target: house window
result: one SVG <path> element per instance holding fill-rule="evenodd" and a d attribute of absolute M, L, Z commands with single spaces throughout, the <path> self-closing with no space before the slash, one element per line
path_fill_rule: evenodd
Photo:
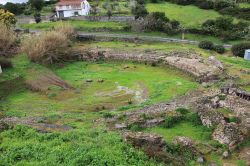
<path fill-rule="evenodd" d="M 68 5 L 66 5 L 66 8 L 69 9 L 71 7 Z"/>
<path fill-rule="evenodd" d="M 74 11 L 74 16 L 78 16 L 79 14 L 77 10 L 75 13 Z"/>

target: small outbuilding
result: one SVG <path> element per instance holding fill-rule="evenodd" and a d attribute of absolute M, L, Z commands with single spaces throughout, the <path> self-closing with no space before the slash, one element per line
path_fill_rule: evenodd
<path fill-rule="evenodd" d="M 249 49 L 245 50 L 245 52 L 244 59 L 249 60 L 250 60 L 250 49 Z"/>

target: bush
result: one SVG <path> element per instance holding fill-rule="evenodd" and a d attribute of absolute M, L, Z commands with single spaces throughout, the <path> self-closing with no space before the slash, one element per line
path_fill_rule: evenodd
<path fill-rule="evenodd" d="M 221 54 L 225 53 L 225 49 L 224 46 L 220 45 L 214 45 L 213 50 L 220 54 Z"/>
<path fill-rule="evenodd" d="M 148 11 L 147 10 L 143 4 L 138 4 L 133 8 L 132 9 L 132 13 L 135 17 L 137 19 L 141 17 L 144 17 L 148 15 Z"/>
<path fill-rule="evenodd" d="M 176 111 L 183 115 L 185 115 L 189 113 L 190 111 L 188 109 L 184 108 L 177 108 Z"/>
<path fill-rule="evenodd" d="M 198 114 L 198 113 L 193 112 L 191 113 L 190 113 L 185 116 L 186 120 L 193 123 L 193 125 L 198 125 L 196 126 L 201 125 L 202 125 L 201 119 L 200 118 Z"/>
<path fill-rule="evenodd" d="M 14 14 L 9 12 L 5 10 L 0 8 L 0 22 L 4 23 L 5 25 L 9 27 L 15 25 L 16 21 L 17 21 Z"/>
<path fill-rule="evenodd" d="M 57 25 L 54 27 L 54 29 L 55 31 L 65 35 L 66 37 L 70 39 L 74 39 L 76 36 L 76 32 L 74 28 L 68 23 L 61 23 Z"/>
<path fill-rule="evenodd" d="M 164 123 L 163 122 L 162 127 L 169 128 L 171 128 L 176 124 L 183 120 L 183 117 L 181 116 L 166 116 Z"/>
<path fill-rule="evenodd" d="M 67 54 L 67 50 L 69 43 L 69 39 L 64 35 L 60 33 L 55 31 L 50 31 L 52 32 L 45 32 L 38 36 L 33 36 L 28 38 L 23 42 L 22 49 L 28 56 L 31 61 L 43 64 L 51 64 L 55 62 L 59 61 Z"/>
<path fill-rule="evenodd" d="M 214 48 L 214 44 L 210 41 L 201 41 L 199 44 L 199 48 L 210 50 L 212 50 Z"/>
<path fill-rule="evenodd" d="M 13 67 L 11 61 L 5 58 L 0 58 L 0 64 L 1 68 L 5 69 L 6 68 L 12 68 Z"/>
<path fill-rule="evenodd" d="M 9 27 L 3 23 L 0 22 L 0 33 L 1 31 L 0 36 L 0 53 L 4 55 L 5 55 L 6 51 L 7 51 L 14 45 L 16 41 L 16 37 L 15 33 L 12 28 Z"/>
<path fill-rule="evenodd" d="M 232 52 L 234 56 L 243 57 L 244 57 L 244 54 L 246 49 L 250 49 L 250 42 L 245 42 L 247 43 L 241 43 L 234 45 L 233 46 L 231 49 Z"/>

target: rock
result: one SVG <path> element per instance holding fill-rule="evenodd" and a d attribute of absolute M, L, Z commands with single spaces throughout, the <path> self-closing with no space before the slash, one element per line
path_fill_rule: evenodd
<path fill-rule="evenodd" d="M 124 129 L 128 127 L 123 123 L 121 124 L 115 124 L 115 129 Z"/>
<path fill-rule="evenodd" d="M 1 132 L 8 129 L 9 127 L 10 126 L 6 123 L 2 121 L 0 121 L 0 132 Z"/>
<path fill-rule="evenodd" d="M 169 153 L 167 149 L 168 147 L 166 146 L 167 144 L 163 138 L 163 137 L 152 134 L 139 132 L 124 132 L 123 135 L 124 140 L 130 143 L 135 147 L 140 148 L 150 157 L 151 157 L 157 160 L 165 163 L 168 165 L 182 166 L 185 165 L 185 161 L 180 156 Z"/>
<path fill-rule="evenodd" d="M 185 137 L 179 136 L 175 138 L 173 142 L 174 144 L 178 144 L 184 147 L 189 147 L 187 148 L 193 147 L 194 143 L 193 140 L 187 137 Z"/>
<path fill-rule="evenodd" d="M 205 162 L 204 156 L 203 158 L 202 156 L 197 158 L 197 163 L 202 164 Z"/>
<path fill-rule="evenodd" d="M 88 79 L 85 81 L 89 83 L 92 82 L 94 81 L 91 79 Z"/>
<path fill-rule="evenodd" d="M 102 79 L 98 79 L 99 84 L 100 83 L 103 83 L 105 81 Z"/>
<path fill-rule="evenodd" d="M 122 68 L 124 69 L 128 69 L 129 67 L 130 66 L 126 65 Z"/>
<path fill-rule="evenodd" d="M 215 56 L 211 56 L 207 59 L 211 62 L 217 67 L 222 70 L 224 69 L 223 64 L 218 60 L 217 60 Z"/>
<path fill-rule="evenodd" d="M 229 157 L 229 152 L 228 151 L 224 151 L 222 155 L 223 158 L 225 159 Z"/>
<path fill-rule="evenodd" d="M 248 166 L 250 165 L 250 147 L 248 146 L 249 147 L 244 147 L 244 148 L 240 150 L 239 157 L 240 160 L 245 160 L 246 161 Z"/>
<path fill-rule="evenodd" d="M 218 96 L 217 96 L 212 99 L 211 100 L 212 104 L 211 102 L 212 105 L 212 108 L 219 108 L 220 104 L 219 105 L 220 100 Z"/>
<path fill-rule="evenodd" d="M 198 110 L 198 115 L 199 115 L 203 125 L 209 127 L 211 127 L 225 122 L 225 118 L 224 118 L 223 114 L 219 113 L 215 111 L 204 108 L 200 108 L 199 112 Z"/>
<path fill-rule="evenodd" d="M 212 135 L 213 139 L 216 140 L 222 144 L 226 144 L 229 145 L 229 149 L 230 147 L 232 148 L 239 143 L 243 141 L 244 137 L 243 138 L 243 133 L 241 131 L 239 127 L 236 123 L 225 123 L 223 124 L 219 124 L 215 130 L 214 131 Z"/>
<path fill-rule="evenodd" d="M 146 120 L 144 124 L 143 123 L 142 127 L 151 127 L 156 126 L 164 122 L 166 120 L 163 118 L 156 118 L 154 119 Z"/>
<path fill-rule="evenodd" d="M 130 142 L 133 146 L 138 147 L 142 147 L 146 146 L 154 149 L 163 150 L 163 149 L 166 145 L 166 143 L 163 137 L 152 134 L 145 133 L 139 132 L 125 132 L 123 135 L 125 141 Z"/>
<path fill-rule="evenodd" d="M 217 164 L 215 163 L 211 163 L 207 166 L 217 166 Z"/>
<path fill-rule="evenodd" d="M 200 156 L 201 154 L 201 153 L 198 148 L 197 146 L 196 148 L 196 143 L 191 139 L 187 137 L 186 137 L 179 136 L 175 138 L 173 142 L 173 144 L 177 145 L 181 145 L 180 146 L 183 150 L 184 151 L 189 151 L 191 152 L 193 156 Z"/>

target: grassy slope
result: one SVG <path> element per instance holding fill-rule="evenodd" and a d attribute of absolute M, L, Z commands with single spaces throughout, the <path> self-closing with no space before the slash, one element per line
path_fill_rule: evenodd
<path fill-rule="evenodd" d="M 180 21 L 182 25 L 186 26 L 184 27 L 195 28 L 199 28 L 203 22 L 209 19 L 214 19 L 217 17 L 221 16 L 218 12 L 211 10 L 206 10 L 200 9 L 197 7 L 191 5 L 187 6 L 183 6 L 170 3 L 166 2 L 162 3 L 158 3 L 156 4 L 150 3 L 146 6 L 149 12 L 154 12 L 158 11 L 161 12 L 165 12 L 167 17 L 171 18 L 169 19 L 174 19 Z"/>

